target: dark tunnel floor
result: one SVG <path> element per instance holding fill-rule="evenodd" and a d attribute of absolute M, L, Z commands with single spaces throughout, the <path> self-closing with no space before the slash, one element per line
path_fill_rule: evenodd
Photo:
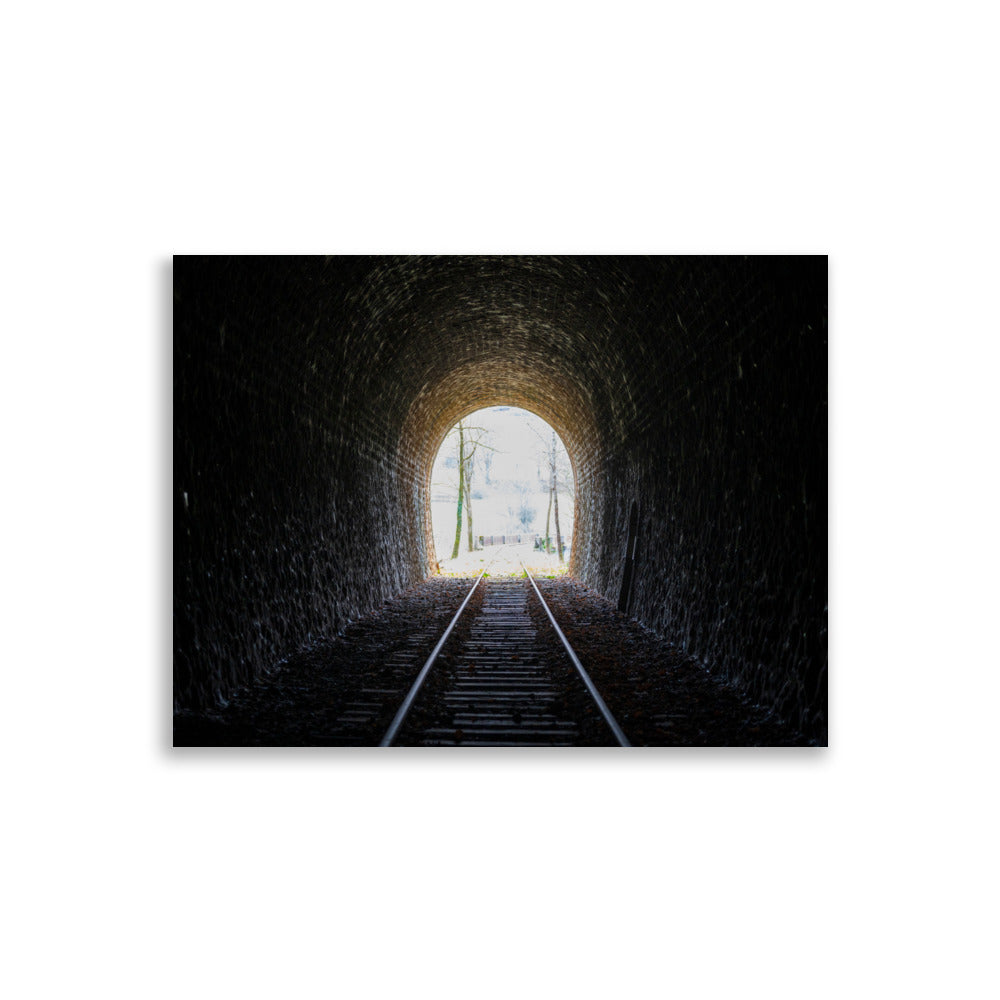
<path fill-rule="evenodd" d="M 280 665 L 267 680 L 236 695 L 225 708 L 205 715 L 183 712 L 174 718 L 174 746 L 376 746 L 404 696 L 471 584 L 471 580 L 432 578 L 349 626 L 339 638 L 317 641 Z M 808 746 L 806 740 L 720 682 L 674 647 L 619 613 L 611 604 L 573 579 L 539 579 L 539 586 L 579 657 L 633 745 L 662 746 Z M 465 613 L 456 634 L 469 616 Z"/>

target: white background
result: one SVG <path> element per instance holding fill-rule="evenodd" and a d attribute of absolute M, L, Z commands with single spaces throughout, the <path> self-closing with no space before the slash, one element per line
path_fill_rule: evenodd
<path fill-rule="evenodd" d="M 988 3 L 772 3 L 243 4 L 23 3 L 6 11 L 2 36 L 3 170 L 4 689 L 3 986 L 10 997 L 609 997 L 983 997 L 996 995 L 996 486 L 997 198 L 995 26 Z M 440 756 L 401 752 L 170 750 L 171 254 L 195 252 L 829 253 L 831 286 L 831 749 Z"/>

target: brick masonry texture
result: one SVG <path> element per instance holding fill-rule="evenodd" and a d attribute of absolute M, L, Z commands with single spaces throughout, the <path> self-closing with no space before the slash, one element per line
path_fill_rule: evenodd
<path fill-rule="evenodd" d="M 815 740 L 826 742 L 827 586 L 827 262 L 825 257 L 424 257 L 175 258 L 174 271 L 175 703 L 194 710 L 219 703 L 313 638 L 328 636 L 425 577 L 435 566 L 427 502 L 432 461 L 447 430 L 465 413 L 496 403 L 526 407 L 553 424 L 568 448 L 576 475 L 578 498 L 571 572 L 613 602 L 619 599 L 631 505 L 639 510 L 636 564 L 628 612 Z"/>

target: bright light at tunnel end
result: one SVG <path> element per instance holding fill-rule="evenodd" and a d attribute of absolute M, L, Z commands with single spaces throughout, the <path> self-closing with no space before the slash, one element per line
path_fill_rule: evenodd
<path fill-rule="evenodd" d="M 436 560 L 441 574 L 467 576 L 488 566 L 491 574 L 519 573 L 521 560 L 538 572 L 554 575 L 565 572 L 571 549 L 575 510 L 575 487 L 572 464 L 561 438 L 545 420 L 530 411 L 502 404 L 468 413 L 447 432 L 432 465 L 428 500 Z"/>

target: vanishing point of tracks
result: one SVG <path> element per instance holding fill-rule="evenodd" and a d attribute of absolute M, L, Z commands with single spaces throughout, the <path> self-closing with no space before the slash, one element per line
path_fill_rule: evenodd
<path fill-rule="evenodd" d="M 524 578 L 487 578 L 484 569 L 423 666 L 382 739 L 380 746 L 531 746 L 630 745 L 555 620 L 526 568 Z M 485 589 L 478 613 L 466 626 L 461 641 L 452 633 L 478 588 Z M 547 622 L 537 613 L 543 609 Z"/>

